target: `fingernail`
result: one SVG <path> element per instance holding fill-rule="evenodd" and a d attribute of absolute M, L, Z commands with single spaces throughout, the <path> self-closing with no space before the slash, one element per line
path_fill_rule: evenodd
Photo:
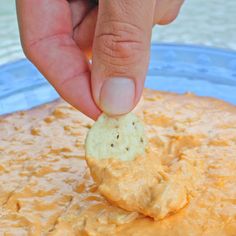
<path fill-rule="evenodd" d="M 130 112 L 133 108 L 134 104 L 135 92 L 135 86 L 134 81 L 128 78 L 115 77 L 113 78 L 107 79 L 104 83 L 101 90 L 100 97 L 100 105 L 102 110 L 106 113 L 112 115 L 119 115 L 124 114 Z"/>

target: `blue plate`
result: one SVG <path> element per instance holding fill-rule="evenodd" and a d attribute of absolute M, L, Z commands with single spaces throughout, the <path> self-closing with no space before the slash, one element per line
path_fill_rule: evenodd
<path fill-rule="evenodd" d="M 221 99 L 236 105 L 236 52 L 219 49 L 205 47 L 169 44 L 153 44 L 151 50 L 151 57 L 149 69 L 145 86 L 156 90 L 169 91 L 180 93 L 191 92 L 201 96 L 209 96 Z M 7 64 L 0 67 L 0 115 L 22 110 L 29 109 L 54 100 L 59 97 L 57 93 L 54 89 L 43 77 L 33 65 L 27 59 L 22 60 Z"/>

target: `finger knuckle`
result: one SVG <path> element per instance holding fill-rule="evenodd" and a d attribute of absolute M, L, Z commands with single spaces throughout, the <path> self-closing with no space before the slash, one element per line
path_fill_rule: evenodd
<path fill-rule="evenodd" d="M 32 57 L 32 53 L 31 46 L 30 42 L 26 41 L 22 41 L 21 46 L 22 44 L 22 49 L 25 55 L 28 59 L 31 59 Z"/>
<path fill-rule="evenodd" d="M 109 63 L 113 63 L 117 65 L 132 64 L 137 62 L 142 55 L 146 52 L 147 48 L 146 42 L 143 34 L 143 31 L 136 26 L 128 23 L 124 23 L 113 21 L 115 22 L 110 22 L 103 25 L 103 32 L 96 35 L 97 46 L 96 51 L 97 49 L 102 60 L 106 62 L 109 60 Z"/>
<path fill-rule="evenodd" d="M 37 55 L 37 51 L 40 51 L 36 49 L 40 43 L 38 41 L 34 41 L 27 38 L 24 38 L 24 40 L 21 40 L 21 43 L 23 51 L 26 57 L 31 61 L 33 61 L 33 60 L 35 56 L 36 53 Z"/>

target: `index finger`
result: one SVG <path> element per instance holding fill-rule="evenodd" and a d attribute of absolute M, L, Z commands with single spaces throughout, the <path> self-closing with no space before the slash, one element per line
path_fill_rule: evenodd
<path fill-rule="evenodd" d="M 36 66 L 55 88 L 64 99 L 85 114 L 94 119 L 95 119 L 99 116 L 100 111 L 93 101 L 90 84 L 90 69 L 86 57 L 78 47 L 72 38 L 73 32 L 71 14 L 69 4 L 66 0 L 16 0 L 17 12 L 20 32 L 23 49 L 26 55 Z"/>

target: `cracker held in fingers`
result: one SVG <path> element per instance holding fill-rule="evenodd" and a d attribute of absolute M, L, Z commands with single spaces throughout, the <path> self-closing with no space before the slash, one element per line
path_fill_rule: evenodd
<path fill-rule="evenodd" d="M 111 158 L 126 161 L 132 160 L 136 157 L 145 154 L 146 141 L 144 129 L 143 125 L 137 116 L 131 113 L 126 115 L 117 117 L 110 117 L 104 114 L 102 114 L 89 132 L 86 141 L 86 156 L 97 159 L 107 159 Z"/>

